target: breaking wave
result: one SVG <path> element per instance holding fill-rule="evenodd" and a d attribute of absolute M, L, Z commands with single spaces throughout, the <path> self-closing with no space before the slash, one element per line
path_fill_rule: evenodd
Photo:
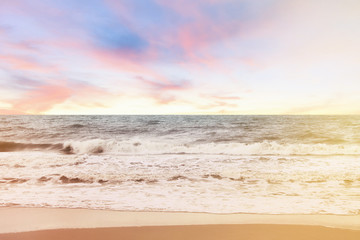
<path fill-rule="evenodd" d="M 255 143 L 183 143 L 147 141 L 137 142 L 139 141 L 118 141 L 110 140 L 92 139 L 94 140 L 78 141 L 68 141 L 63 144 L 62 152 L 73 154 L 93 154 L 108 153 L 131 154 L 214 154 L 237 155 L 360 155 L 360 147 L 357 145 L 347 145 L 321 144 L 283 144 L 273 141 L 266 141 Z"/>
<path fill-rule="evenodd" d="M 7 142 L 0 142 L 0 152 L 11 152 L 29 150 L 58 150 L 62 149 L 62 144 L 47 144 L 27 143 Z"/>
<path fill-rule="evenodd" d="M 0 142 L 0 152 L 33 151 L 59 151 L 65 154 L 100 154 L 104 153 L 111 154 L 208 154 L 231 155 L 360 155 L 360 146 L 353 144 L 346 145 L 342 144 L 326 144 L 322 143 L 314 144 L 282 144 L 275 141 L 266 141 L 254 143 L 218 142 L 206 143 L 202 142 L 184 143 L 168 142 L 164 141 L 158 142 L 149 140 L 137 141 L 131 140 L 125 141 L 121 141 L 97 139 L 91 140 L 70 140 L 63 143 L 29 143 L 7 142 Z"/>

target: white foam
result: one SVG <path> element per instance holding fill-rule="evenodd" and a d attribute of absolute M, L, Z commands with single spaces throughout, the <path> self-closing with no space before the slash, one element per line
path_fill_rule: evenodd
<path fill-rule="evenodd" d="M 360 149 L 359 145 L 355 145 L 317 144 L 283 144 L 273 141 L 266 141 L 248 144 L 246 143 L 205 143 L 201 144 L 177 142 L 173 141 L 152 139 L 139 141 L 133 140 L 121 141 L 98 139 L 94 139 L 92 140 L 83 140 L 85 141 L 71 140 L 67 141 L 63 144 L 64 148 L 71 147 L 73 153 L 83 154 L 86 153 L 97 153 L 101 152 L 127 154 L 163 154 L 168 153 L 207 154 L 245 155 L 360 155 Z"/>
<path fill-rule="evenodd" d="M 228 213 L 242 212 L 255 213 L 312 213 L 357 214 L 360 202 L 356 197 L 360 184 L 358 173 L 360 162 L 352 156 L 267 156 L 197 155 L 186 154 L 182 155 L 119 155 L 113 154 L 75 155 L 36 152 L 0 153 L 0 177 L 7 178 L 29 179 L 23 183 L 0 183 L 2 201 L 0 205 L 15 204 L 22 206 L 42 206 L 55 207 L 153 211 L 182 211 Z M 72 183 L 61 181 L 61 176 L 82 180 Z M 38 179 L 43 176 L 52 179 L 43 183 Z M 15 167 L 16 163 L 23 167 Z M 98 182 L 102 179 L 105 183 Z"/>

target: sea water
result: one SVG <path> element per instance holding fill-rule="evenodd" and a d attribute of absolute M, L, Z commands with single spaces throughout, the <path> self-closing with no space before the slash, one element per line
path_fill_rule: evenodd
<path fill-rule="evenodd" d="M 49 207 L 108 209 L 127 211 L 166 211 L 228 213 L 309 214 L 360 214 L 360 116 L 123 116 L 0 116 L 0 206 Z"/>

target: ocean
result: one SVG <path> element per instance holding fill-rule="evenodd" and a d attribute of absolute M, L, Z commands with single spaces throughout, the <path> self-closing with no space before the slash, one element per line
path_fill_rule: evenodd
<path fill-rule="evenodd" d="M 360 116 L 171 116 L 0 116 L 0 206 L 103 209 L 130 211 L 201 212 L 216 213 L 308 214 L 338 214 L 351 215 L 360 214 Z"/>

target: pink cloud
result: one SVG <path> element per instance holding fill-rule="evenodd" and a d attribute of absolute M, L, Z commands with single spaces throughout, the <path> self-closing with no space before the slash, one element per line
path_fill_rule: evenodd
<path fill-rule="evenodd" d="M 215 101 L 208 104 L 199 104 L 196 106 L 200 109 L 207 110 L 212 110 L 220 107 L 223 108 L 234 108 L 238 107 L 238 105 L 233 103 L 229 103 L 224 101 Z"/>
<path fill-rule="evenodd" d="M 153 99 L 159 104 L 168 104 L 168 103 L 177 101 L 180 99 L 173 93 L 176 92 L 188 90 L 191 86 L 190 82 L 186 81 L 168 81 L 167 83 L 159 82 L 147 79 L 140 76 L 139 75 L 136 79 L 141 83 L 141 87 L 147 87 L 147 96 Z"/>
<path fill-rule="evenodd" d="M 23 93 L 22 95 L 15 99 L 4 101 L 5 102 L 12 105 L 12 109 L 1 109 L 0 114 L 40 114 L 50 110 L 58 104 L 63 103 L 68 100 L 71 100 L 72 104 L 75 104 L 81 107 L 94 107 L 103 108 L 107 107 L 103 100 L 107 100 L 117 96 L 101 88 L 85 83 L 70 83 L 67 81 L 59 80 L 45 83 L 37 82 L 31 85 L 31 89 Z"/>
<path fill-rule="evenodd" d="M 72 88 L 74 91 L 72 98 L 72 102 L 82 107 L 86 107 L 88 108 L 92 107 L 99 108 L 107 108 L 108 106 L 107 104 L 113 99 L 119 98 L 123 95 L 119 93 L 112 93 L 102 88 L 92 85 L 85 83 L 79 83 L 77 84 L 73 84 Z"/>
<path fill-rule="evenodd" d="M 176 81 L 170 82 L 168 81 L 167 83 L 159 82 L 146 79 L 140 76 L 138 76 L 137 79 L 144 84 L 152 89 L 152 90 L 159 91 L 176 90 L 174 91 L 180 90 L 184 90 L 189 88 L 190 87 L 190 83 L 187 81 L 182 81 L 174 82 Z"/>
<path fill-rule="evenodd" d="M 168 104 L 172 102 L 178 101 L 178 99 L 174 96 L 157 96 L 153 95 L 152 98 L 156 100 L 157 104 L 164 105 Z"/>
<path fill-rule="evenodd" d="M 25 93 L 25 95 L 18 99 L 12 101 L 12 109 L 18 111 L 33 113 L 41 113 L 51 109 L 55 105 L 63 102 L 67 99 L 72 96 L 72 90 L 68 87 L 61 85 L 57 85 L 47 84 L 35 88 Z"/>
<path fill-rule="evenodd" d="M 51 72 L 56 71 L 59 69 L 57 67 L 51 66 L 46 66 L 42 64 L 41 64 L 34 60 L 28 57 L 19 56 L 11 55 L 0 55 L 0 59 L 3 63 L 1 64 L 7 66 L 14 70 L 24 70 L 28 71 L 47 72 Z"/>
<path fill-rule="evenodd" d="M 39 42 L 31 41 L 22 41 L 20 42 L 11 42 L 5 43 L 7 46 L 9 48 L 20 51 L 32 51 L 37 50 L 37 49 L 36 45 L 40 44 Z"/>
<path fill-rule="evenodd" d="M 223 100 L 240 100 L 243 98 L 236 96 L 212 96 L 213 98 Z"/>
<path fill-rule="evenodd" d="M 26 115 L 27 113 L 25 112 L 19 111 L 12 109 L 0 109 L 0 115 Z"/>
<path fill-rule="evenodd" d="M 114 70 L 122 71 L 132 73 L 138 75 L 143 75 L 157 80 L 164 83 L 168 83 L 169 82 L 167 78 L 159 72 L 155 71 L 150 68 L 146 67 L 143 61 L 138 61 L 130 59 L 125 55 L 118 53 L 110 52 L 92 48 L 83 49 L 85 55 L 88 55 L 96 59 L 101 66 L 104 67 L 110 68 Z"/>
<path fill-rule="evenodd" d="M 230 71 L 227 67 L 206 51 L 201 51 L 211 45 L 236 35 L 239 34 L 242 22 L 238 21 L 227 21 L 215 19 L 210 14 L 205 11 L 208 4 L 218 4 L 232 1 L 222 0 L 207 0 L 196 1 L 188 5 L 188 1 L 180 0 L 175 1 L 159 0 L 154 1 L 161 6 L 168 9 L 178 15 L 179 22 L 174 24 L 173 28 L 166 28 L 163 33 L 157 29 L 144 31 L 144 29 L 136 27 L 133 23 L 137 21 L 133 14 L 122 1 L 106 0 L 106 3 L 113 9 L 118 18 L 138 34 L 147 40 L 150 44 L 147 50 L 142 52 L 140 61 L 150 61 L 154 62 L 163 56 L 163 50 L 171 51 L 173 59 L 170 60 L 182 64 L 203 65 L 216 70 L 229 73 Z M 129 59 L 128 55 L 124 56 Z M 181 51 L 177 51 L 180 47 Z"/>
<path fill-rule="evenodd" d="M 215 42 L 235 35 L 239 33 L 239 29 L 241 25 L 241 21 L 221 21 L 218 19 L 214 19 L 211 15 L 207 13 L 204 7 L 206 7 L 209 1 L 197 1 L 192 4 L 187 4 L 187 1 L 174 1 L 158 0 L 159 4 L 167 7 L 176 12 L 188 21 L 177 28 L 177 30 L 173 36 L 173 41 L 177 43 L 190 55 L 192 51 Z M 221 1 L 210 1 L 212 3 L 219 2 Z"/>

